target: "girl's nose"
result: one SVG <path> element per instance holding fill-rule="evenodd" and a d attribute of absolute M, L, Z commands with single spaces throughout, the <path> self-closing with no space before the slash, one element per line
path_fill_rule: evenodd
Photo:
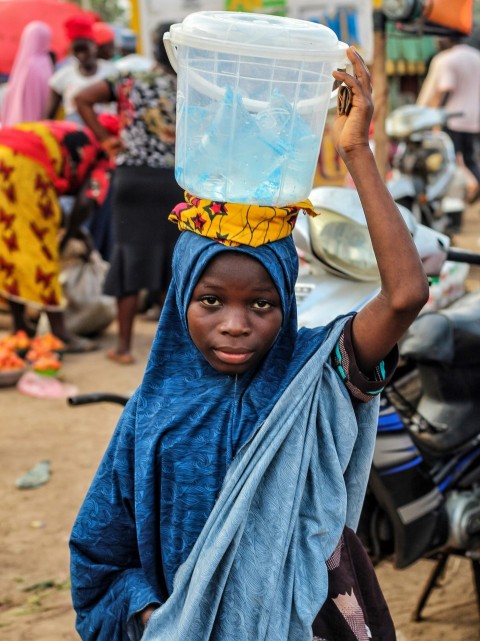
<path fill-rule="evenodd" d="M 245 310 L 235 309 L 230 309 L 224 314 L 220 324 L 220 331 L 235 336 L 245 335 L 250 333 L 250 325 L 248 321 L 248 316 Z"/>

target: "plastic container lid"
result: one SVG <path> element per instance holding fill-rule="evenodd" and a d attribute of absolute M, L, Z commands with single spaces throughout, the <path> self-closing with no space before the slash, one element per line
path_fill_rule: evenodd
<path fill-rule="evenodd" d="M 190 14 L 181 23 L 172 25 L 170 31 L 172 44 L 212 51 L 218 51 L 240 55 L 293 60 L 328 60 L 341 61 L 346 60 L 345 52 L 348 45 L 339 41 L 334 31 L 325 26 L 304 20 L 263 14 L 225 11 L 203 11 Z"/>

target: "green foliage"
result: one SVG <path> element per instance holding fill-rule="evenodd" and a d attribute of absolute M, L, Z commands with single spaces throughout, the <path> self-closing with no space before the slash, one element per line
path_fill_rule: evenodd
<path fill-rule="evenodd" d="M 101 18 L 105 22 L 127 25 L 127 9 L 128 3 L 121 0 L 72 0 L 84 9 L 95 11 Z"/>

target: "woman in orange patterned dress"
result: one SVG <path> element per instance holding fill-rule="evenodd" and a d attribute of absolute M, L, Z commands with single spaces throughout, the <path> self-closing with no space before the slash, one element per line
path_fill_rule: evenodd
<path fill-rule="evenodd" d="M 101 200 L 106 190 L 109 161 L 90 130 L 77 124 L 60 121 L 43 121 L 34 123 L 24 123 L 0 130 L 0 296 L 7 300 L 12 314 L 14 331 L 22 330 L 33 333 L 25 316 L 26 305 L 46 311 L 52 333 L 65 342 L 67 351 L 88 351 L 95 347 L 94 343 L 72 335 L 65 327 L 63 313 L 64 304 L 59 277 L 59 241 L 63 218 L 59 197 L 64 194 L 76 196 L 66 233 L 70 237 L 89 214 L 92 203 Z"/>

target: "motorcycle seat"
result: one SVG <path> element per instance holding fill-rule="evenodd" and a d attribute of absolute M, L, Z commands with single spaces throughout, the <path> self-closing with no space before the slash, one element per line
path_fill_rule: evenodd
<path fill-rule="evenodd" d="M 448 308 L 437 311 L 423 313 L 414 322 L 407 331 L 400 343 L 400 354 L 417 362 L 427 362 L 455 366 L 480 364 L 480 292 L 474 292 L 464 296 Z"/>
<path fill-rule="evenodd" d="M 478 418 L 480 408 L 477 399 L 462 398 L 458 400 L 452 398 L 442 399 L 434 398 L 432 394 L 426 394 L 421 400 L 417 408 L 418 414 L 424 418 L 428 425 L 428 429 L 417 433 L 415 439 L 418 445 L 427 449 L 430 453 L 443 455 L 453 452 L 478 435 L 479 431 Z"/>
<path fill-rule="evenodd" d="M 454 451 L 479 434 L 480 397 L 478 391 L 480 384 L 480 292 L 474 292 L 463 297 L 448 308 L 438 311 L 421 314 L 410 327 L 400 345 L 400 354 L 414 361 L 419 374 L 422 393 L 416 409 L 419 415 L 426 421 L 427 429 L 418 433 L 417 438 L 424 448 L 433 453 L 442 455 Z"/>

